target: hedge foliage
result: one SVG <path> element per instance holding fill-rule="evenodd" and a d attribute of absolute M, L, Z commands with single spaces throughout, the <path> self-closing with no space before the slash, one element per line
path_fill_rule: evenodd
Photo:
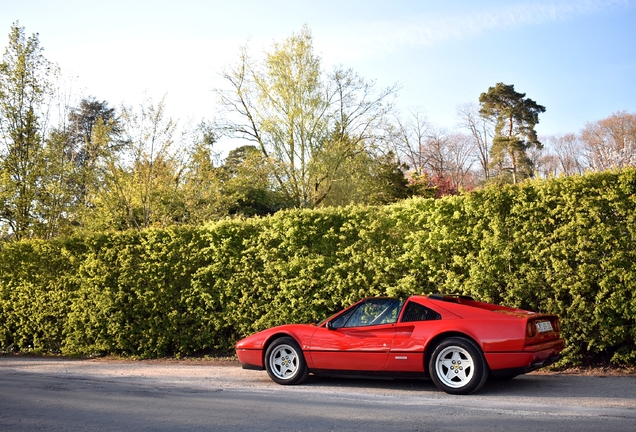
<path fill-rule="evenodd" d="M 276 324 L 318 320 L 365 296 L 441 292 L 465 293 L 486 301 L 559 314 L 567 344 L 565 361 L 571 364 L 599 360 L 636 365 L 636 169 L 490 188 L 445 199 L 415 199 L 384 207 L 353 207 L 287 211 L 265 218 L 225 220 L 200 227 L 179 227 L 132 232 L 96 234 L 91 237 L 7 243 L 0 248 L 0 350 L 54 352 L 85 355 L 109 353 L 145 357 L 178 356 L 230 351 L 238 338 Z"/>

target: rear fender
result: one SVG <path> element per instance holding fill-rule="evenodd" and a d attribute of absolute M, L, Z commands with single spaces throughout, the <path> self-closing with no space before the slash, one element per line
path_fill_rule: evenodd
<path fill-rule="evenodd" d="M 424 370 L 427 377 L 431 377 L 427 369 L 430 360 L 433 353 L 438 344 L 445 339 L 452 337 L 460 337 L 466 339 L 470 341 L 481 351 L 483 356 L 483 350 L 479 343 L 472 337 L 464 333 L 455 331 L 448 331 L 436 335 L 430 339 L 427 343 L 425 347 L 424 358 Z M 485 366 L 488 366 L 487 361 Z"/>

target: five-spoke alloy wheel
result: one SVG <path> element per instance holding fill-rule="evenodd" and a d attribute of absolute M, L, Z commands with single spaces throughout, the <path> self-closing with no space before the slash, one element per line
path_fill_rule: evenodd
<path fill-rule="evenodd" d="M 479 347 L 469 340 L 461 337 L 451 337 L 440 342 L 434 350 L 429 362 L 429 373 L 432 380 L 439 389 L 451 394 L 469 394 L 481 388 L 488 378 L 488 370 L 485 359 Z"/>
<path fill-rule="evenodd" d="M 267 349 L 265 357 L 265 363 L 266 369 L 271 379 L 277 383 L 285 385 L 297 384 L 305 380 L 309 373 L 303 353 L 296 341 L 290 337 L 281 337 L 272 342 Z"/>

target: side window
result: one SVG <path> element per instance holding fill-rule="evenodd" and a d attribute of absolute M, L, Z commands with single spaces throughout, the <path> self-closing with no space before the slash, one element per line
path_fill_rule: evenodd
<path fill-rule="evenodd" d="M 437 320 L 441 319 L 441 315 L 438 313 L 424 306 L 417 303 L 411 301 L 407 305 L 402 318 L 401 322 L 425 321 L 428 320 Z"/>
<path fill-rule="evenodd" d="M 400 309 L 401 301 L 397 299 L 370 299 L 358 307 L 353 313 L 348 321 L 346 322 L 345 327 L 354 327 L 396 323 Z"/>
<path fill-rule="evenodd" d="M 345 313 L 341 315 L 332 321 L 331 324 L 334 328 L 339 328 L 344 327 L 345 324 L 351 316 L 354 311 L 355 313 L 355 310 L 359 309 L 359 307 L 348 311 Z"/>

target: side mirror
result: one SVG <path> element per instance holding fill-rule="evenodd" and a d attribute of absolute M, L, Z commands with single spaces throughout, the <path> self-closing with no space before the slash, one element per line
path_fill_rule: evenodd
<path fill-rule="evenodd" d="M 326 324 L 326 328 L 329 330 L 334 330 L 337 328 L 331 323 L 333 322 L 329 321 Z"/>

